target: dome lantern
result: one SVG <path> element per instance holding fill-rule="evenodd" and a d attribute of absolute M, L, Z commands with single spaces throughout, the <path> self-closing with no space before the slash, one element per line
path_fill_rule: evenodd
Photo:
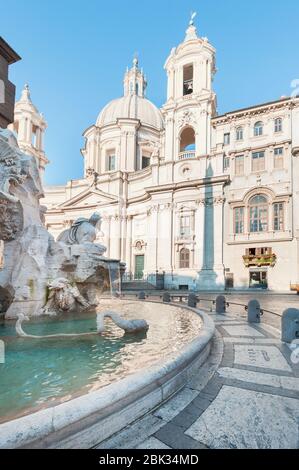
<path fill-rule="evenodd" d="M 143 71 L 139 69 L 139 63 L 138 58 L 136 55 L 133 60 L 133 67 L 130 69 L 127 68 L 124 78 L 124 96 L 135 95 L 139 96 L 143 98 L 145 96 L 145 92 L 147 85 L 146 79 Z"/>

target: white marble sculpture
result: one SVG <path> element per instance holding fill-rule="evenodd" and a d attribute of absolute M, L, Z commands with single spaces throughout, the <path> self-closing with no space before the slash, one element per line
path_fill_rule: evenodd
<path fill-rule="evenodd" d="M 105 318 L 108 317 L 120 328 L 125 331 L 125 333 L 129 334 L 142 332 L 146 332 L 149 328 L 148 323 L 144 320 L 135 319 L 131 320 L 127 320 L 121 317 L 118 313 L 110 311 L 105 311 L 107 312 L 97 313 L 97 330 L 93 332 L 81 333 L 62 333 L 50 335 L 45 335 L 41 336 L 37 335 L 33 335 L 27 334 L 23 329 L 21 324 L 25 321 L 30 321 L 29 317 L 23 314 L 19 314 L 15 325 L 17 336 L 25 338 L 36 339 L 58 338 L 75 337 L 80 337 L 91 336 L 97 334 L 102 334 L 106 332 L 104 321 Z"/>
<path fill-rule="evenodd" d="M 97 328 L 98 332 L 104 332 L 105 328 L 104 319 L 109 317 L 118 327 L 122 329 L 127 333 L 134 333 L 148 331 L 149 327 L 148 323 L 144 320 L 140 319 L 127 320 L 121 317 L 118 313 L 111 311 L 105 311 L 107 312 L 97 313 Z"/>
<path fill-rule="evenodd" d="M 49 294 L 48 301 L 46 305 L 43 310 L 44 314 L 55 315 L 60 311 L 65 311 L 65 312 L 77 310 L 87 310 L 91 308 L 92 304 L 85 299 L 80 293 L 79 289 L 76 285 L 72 285 L 70 281 L 65 278 L 58 278 L 51 282 L 50 282 L 48 286 L 49 290 Z"/>
<path fill-rule="evenodd" d="M 0 129 L 0 288 L 0 314 L 4 314 L 6 318 L 17 318 L 20 313 L 30 317 L 58 311 L 83 310 L 97 304 L 104 286 L 109 286 L 109 269 L 119 272 L 125 266 L 118 260 L 111 260 L 104 257 L 105 247 L 96 243 L 97 229 L 100 229 L 101 215 L 96 213 L 88 219 L 81 218 L 75 221 L 70 229 L 63 232 L 56 242 L 44 226 L 45 208 L 39 204 L 43 195 L 43 191 L 36 159 L 21 152 L 14 136 L 10 131 Z"/>
<path fill-rule="evenodd" d="M 89 219 L 83 218 L 79 218 L 74 222 L 70 228 L 64 231 L 58 236 L 57 241 L 63 243 L 67 245 L 73 245 L 94 244 L 97 236 L 97 231 L 101 231 L 100 230 L 102 219 L 101 215 L 98 213 L 94 213 Z M 106 247 L 97 244 L 96 246 L 98 247 L 101 254 L 105 253 Z"/>

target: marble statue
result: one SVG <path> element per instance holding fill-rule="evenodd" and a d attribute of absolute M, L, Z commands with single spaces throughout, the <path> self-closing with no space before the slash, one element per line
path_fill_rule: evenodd
<path fill-rule="evenodd" d="M 129 334 L 143 332 L 147 332 L 149 328 L 148 323 L 144 320 L 132 319 L 134 320 L 127 320 L 123 318 L 116 312 L 106 311 L 107 312 L 97 313 L 97 330 L 92 332 L 82 333 L 61 333 L 41 336 L 37 335 L 33 335 L 27 334 L 23 329 L 21 324 L 25 321 L 30 321 L 29 317 L 21 313 L 18 316 L 15 327 L 17 336 L 25 338 L 36 339 L 58 338 L 75 337 L 80 337 L 93 336 L 97 334 L 101 334 L 105 333 L 105 328 L 104 319 L 108 317 L 120 328 L 124 330 L 126 334 Z"/>
<path fill-rule="evenodd" d="M 54 315 L 61 311 L 87 310 L 91 308 L 92 304 L 87 301 L 80 293 L 79 288 L 75 285 L 71 285 L 70 281 L 64 278 L 58 278 L 48 284 L 50 294 L 46 305 L 43 310 L 44 314 Z"/>
<path fill-rule="evenodd" d="M 70 229 L 63 232 L 57 242 L 44 225 L 46 208 L 40 204 L 40 200 L 44 195 L 38 166 L 35 157 L 23 153 L 20 149 L 13 133 L 7 130 L 0 129 L 0 312 L 6 318 L 17 318 L 20 313 L 28 317 L 49 314 L 58 311 L 85 310 L 97 304 L 104 288 L 111 284 L 109 271 L 118 272 L 125 270 L 125 265 L 118 260 L 104 258 L 105 247 L 96 243 L 97 230 L 101 224 L 101 216 L 95 212 L 89 219 L 81 218 L 75 221 Z"/>
<path fill-rule="evenodd" d="M 74 222 L 70 228 L 62 232 L 57 239 L 57 241 L 70 245 L 89 243 L 93 243 L 96 239 L 97 235 L 97 230 L 101 231 L 100 230 L 102 219 L 101 215 L 98 213 L 94 213 L 89 219 L 83 218 L 79 218 Z M 106 252 L 106 249 L 102 250 Z"/>
<path fill-rule="evenodd" d="M 98 332 L 104 332 L 105 330 L 104 320 L 106 317 L 111 319 L 118 327 L 122 329 L 127 333 L 132 333 L 143 332 L 148 331 L 149 327 L 148 323 L 144 320 L 140 319 L 127 320 L 121 317 L 118 313 L 111 311 L 105 311 L 107 312 L 97 313 L 97 328 Z"/>

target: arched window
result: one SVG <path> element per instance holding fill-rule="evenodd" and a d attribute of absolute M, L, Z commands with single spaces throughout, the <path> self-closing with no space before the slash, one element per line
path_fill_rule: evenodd
<path fill-rule="evenodd" d="M 263 123 L 264 122 L 260 121 L 256 123 L 255 122 L 254 129 L 254 136 L 259 136 L 263 135 Z"/>
<path fill-rule="evenodd" d="M 180 139 L 180 159 L 189 158 L 194 158 L 195 156 L 195 132 L 193 128 L 191 127 L 187 127 L 181 132 Z"/>
<path fill-rule="evenodd" d="M 189 95 L 193 93 L 193 64 L 189 64 L 191 65 L 186 65 L 183 70 L 183 95 Z"/>
<path fill-rule="evenodd" d="M 275 118 L 275 130 L 274 128 L 275 133 L 282 132 L 282 120 L 281 118 L 277 118 L 276 120 Z"/>
<path fill-rule="evenodd" d="M 249 204 L 249 227 L 251 233 L 266 232 L 268 229 L 268 202 L 267 198 L 263 195 L 257 195 L 250 199 Z"/>
<path fill-rule="evenodd" d="M 190 250 L 185 248 L 182 248 L 180 252 L 180 268 L 182 269 L 186 268 L 185 269 L 190 267 Z"/>
<path fill-rule="evenodd" d="M 238 127 L 236 130 L 236 140 L 239 141 L 243 140 L 243 127 Z"/>

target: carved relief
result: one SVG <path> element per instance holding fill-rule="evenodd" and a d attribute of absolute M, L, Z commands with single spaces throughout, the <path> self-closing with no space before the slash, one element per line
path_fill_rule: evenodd
<path fill-rule="evenodd" d="M 22 230 L 23 226 L 23 215 L 22 208 L 20 203 L 14 204 L 9 201 L 0 199 L 0 218 L 1 222 L 0 227 L 0 239 L 6 241 L 10 241 L 16 239 Z"/>
<path fill-rule="evenodd" d="M 179 127 L 181 127 L 189 125 L 193 125 L 195 121 L 194 115 L 191 111 L 187 110 L 179 117 L 178 121 Z"/>

